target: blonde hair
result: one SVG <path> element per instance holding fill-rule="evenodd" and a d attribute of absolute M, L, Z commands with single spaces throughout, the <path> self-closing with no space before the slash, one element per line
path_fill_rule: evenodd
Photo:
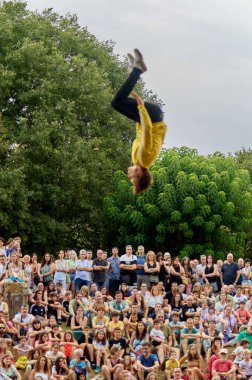
<path fill-rule="evenodd" d="M 80 292 L 85 293 L 86 296 L 89 297 L 89 288 L 85 285 L 83 285 L 80 290 Z"/>
<path fill-rule="evenodd" d="M 156 262 L 156 255 L 154 251 L 148 251 L 147 255 L 146 256 L 146 263 L 150 262 L 149 261 L 149 256 L 152 255 L 154 256 L 153 261 Z"/>

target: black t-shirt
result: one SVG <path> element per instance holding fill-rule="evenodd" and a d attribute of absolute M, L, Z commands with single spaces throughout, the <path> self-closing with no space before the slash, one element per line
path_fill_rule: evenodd
<path fill-rule="evenodd" d="M 144 313 L 140 311 L 140 312 L 137 313 L 138 321 L 141 321 L 144 316 Z M 127 316 L 125 317 L 129 319 L 131 315 L 131 313 L 127 313 L 126 315 Z"/>
<path fill-rule="evenodd" d="M 239 267 L 237 263 L 233 262 L 230 264 L 224 263 L 221 270 L 223 274 L 223 283 L 226 285 L 231 285 L 235 282 L 237 274 L 237 271 L 239 271 Z"/>
<path fill-rule="evenodd" d="M 171 304 L 174 297 L 173 293 L 171 292 L 173 291 L 170 291 L 166 293 L 164 297 L 164 299 L 167 299 L 168 300 L 168 304 Z M 179 292 L 181 301 L 183 300 L 183 298 L 181 294 Z"/>
<path fill-rule="evenodd" d="M 182 317 L 181 315 L 182 321 L 186 321 L 188 318 L 192 318 L 191 317 L 186 315 L 187 312 L 196 312 L 197 306 L 198 305 L 194 304 L 191 306 L 190 307 L 186 304 L 182 306 Z"/>
<path fill-rule="evenodd" d="M 69 301 L 68 300 L 64 300 L 62 304 L 63 308 L 65 308 L 66 311 L 69 312 Z"/>
<path fill-rule="evenodd" d="M 83 334 L 78 341 L 78 344 L 87 343 L 85 340 L 84 334 Z M 88 343 L 91 344 L 92 344 L 92 337 L 88 336 Z"/>
<path fill-rule="evenodd" d="M 107 278 L 107 272 L 102 270 L 94 270 L 93 273 L 93 282 L 105 282 Z M 108 262 L 105 260 L 100 260 L 97 258 L 93 260 L 93 269 L 95 265 L 96 266 L 100 266 L 104 267 L 108 266 Z"/>
<path fill-rule="evenodd" d="M 126 339 L 122 337 L 122 338 L 118 340 L 114 339 L 110 339 L 109 342 L 109 348 L 110 350 L 113 345 L 117 345 L 120 349 L 126 349 L 127 344 Z"/>
<path fill-rule="evenodd" d="M 46 310 L 44 305 L 42 303 L 40 306 L 35 304 L 33 304 L 30 309 L 30 313 L 34 316 L 38 316 L 44 318 L 46 313 Z"/>
<path fill-rule="evenodd" d="M 48 318 L 53 315 L 54 316 L 57 318 L 57 313 L 56 309 L 53 308 L 49 305 L 54 305 L 54 301 L 52 300 L 48 300 L 48 309 L 47 314 Z"/>

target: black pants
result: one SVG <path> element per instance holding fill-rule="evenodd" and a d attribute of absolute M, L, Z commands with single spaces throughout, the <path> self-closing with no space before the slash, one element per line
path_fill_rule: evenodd
<path fill-rule="evenodd" d="M 115 292 L 119 290 L 119 285 L 120 287 L 121 281 L 119 280 L 114 280 L 110 279 L 109 282 L 109 294 L 114 297 L 115 296 Z"/>
<path fill-rule="evenodd" d="M 141 72 L 138 68 L 133 68 L 132 72 L 131 72 L 126 80 L 116 94 L 113 100 L 112 99 L 112 104 L 113 108 L 130 119 L 134 120 L 136 122 L 140 122 L 140 117 L 138 109 L 136 100 L 133 98 L 128 98 L 138 80 L 140 77 Z M 155 104 L 147 102 L 143 102 L 148 112 L 152 122 L 159 122 L 163 120 L 163 113 L 159 106 Z"/>

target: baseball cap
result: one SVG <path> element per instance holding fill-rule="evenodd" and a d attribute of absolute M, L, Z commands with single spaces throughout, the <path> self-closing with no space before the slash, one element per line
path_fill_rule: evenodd
<path fill-rule="evenodd" d="M 223 348 L 220 350 L 220 354 L 225 353 L 223 354 L 228 354 L 228 350 Z"/>

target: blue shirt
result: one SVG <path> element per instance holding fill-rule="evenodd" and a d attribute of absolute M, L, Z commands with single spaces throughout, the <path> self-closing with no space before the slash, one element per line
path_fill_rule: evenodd
<path fill-rule="evenodd" d="M 144 254 L 143 256 L 137 255 L 137 264 L 140 265 L 144 265 L 144 264 L 146 260 L 146 258 Z M 146 274 L 144 270 L 145 269 L 137 269 L 137 275 L 144 275 Z"/>
<path fill-rule="evenodd" d="M 142 365 L 146 367 L 150 367 L 154 366 L 155 362 L 158 362 L 158 359 L 157 355 L 153 354 L 151 354 L 147 357 L 146 358 L 143 354 L 141 355 L 140 355 L 138 359 Z"/>
<path fill-rule="evenodd" d="M 87 371 L 85 362 L 82 360 L 78 362 L 77 363 L 75 367 L 75 373 L 79 374 L 84 373 L 86 377 L 87 380 L 88 380 L 88 371 Z M 70 361 L 70 369 L 72 369 L 75 362 L 75 359 L 74 359 Z M 90 363 L 88 360 L 88 364 L 90 367 Z"/>
<path fill-rule="evenodd" d="M 117 257 L 116 258 L 112 256 L 113 257 L 109 257 L 107 260 L 110 264 L 110 269 L 109 267 L 108 275 L 109 279 L 114 280 L 120 280 L 120 259 L 121 258 Z"/>

